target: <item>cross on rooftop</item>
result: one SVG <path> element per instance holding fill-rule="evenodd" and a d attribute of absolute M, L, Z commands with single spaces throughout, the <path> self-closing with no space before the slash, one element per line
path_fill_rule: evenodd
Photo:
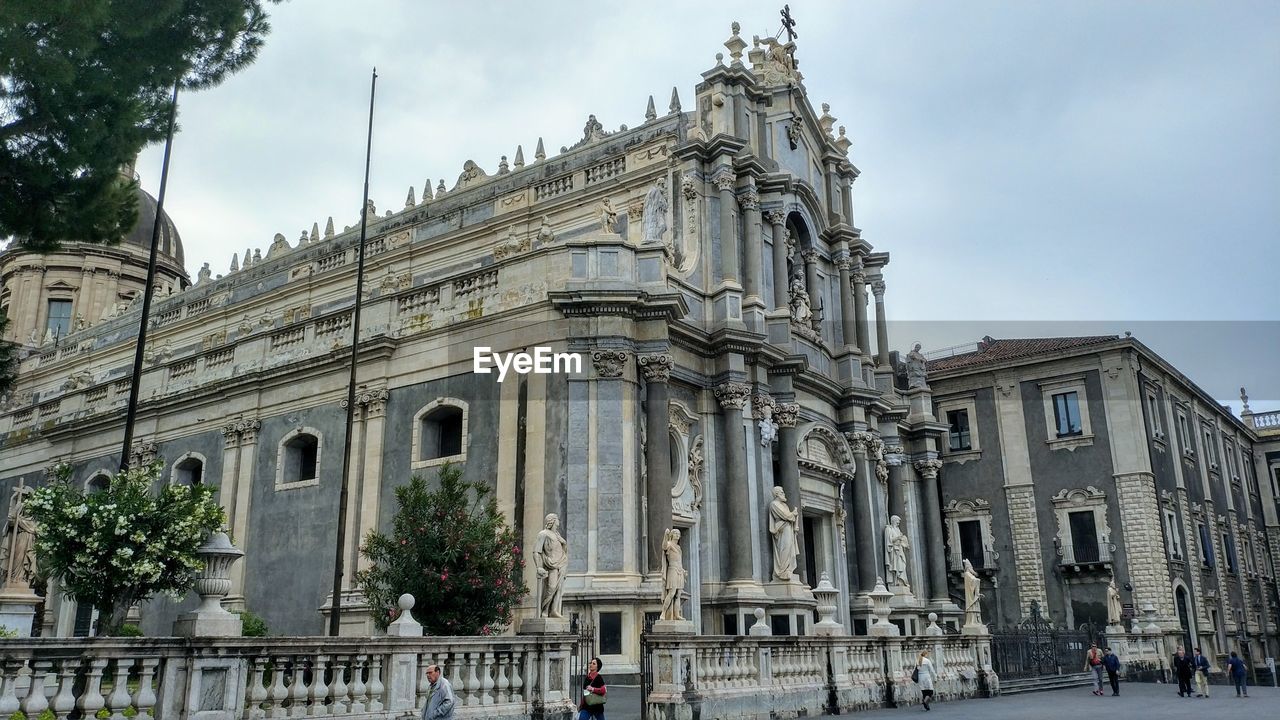
<path fill-rule="evenodd" d="M 786 32 L 788 36 L 788 42 L 793 41 L 798 35 L 794 30 L 796 22 L 790 13 L 789 5 L 784 5 L 784 9 L 780 13 L 782 20 L 782 31 Z"/>

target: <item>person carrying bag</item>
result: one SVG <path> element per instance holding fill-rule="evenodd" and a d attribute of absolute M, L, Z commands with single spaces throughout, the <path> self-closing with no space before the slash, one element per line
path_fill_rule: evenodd
<path fill-rule="evenodd" d="M 583 696 L 580 702 L 577 720 L 604 720 L 605 716 L 604 711 L 606 700 L 606 686 L 603 676 L 599 673 L 602 663 L 598 657 L 593 657 L 588 664 L 588 670 L 583 682 Z"/>

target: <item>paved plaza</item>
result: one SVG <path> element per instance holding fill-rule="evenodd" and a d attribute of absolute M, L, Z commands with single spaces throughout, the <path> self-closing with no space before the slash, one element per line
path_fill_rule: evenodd
<path fill-rule="evenodd" d="M 1080 717 L 1082 713 L 1133 720 L 1156 718 L 1163 720 L 1191 719 L 1200 720 L 1210 717 L 1273 717 L 1280 704 L 1280 691 L 1272 687 L 1250 688 L 1250 698 L 1236 699 L 1233 688 L 1213 685 L 1210 698 L 1178 698 L 1175 685 L 1147 683 L 1127 683 L 1121 685 L 1121 695 L 1098 697 L 1091 695 L 1088 687 L 1016 695 L 991 699 L 979 699 L 934 703 L 927 716 L 955 720 L 1051 720 Z M 611 720 L 637 720 L 640 716 L 639 705 L 640 697 L 639 688 L 634 686 L 610 686 L 607 716 Z M 908 707 L 861 712 L 838 716 L 821 716 L 827 718 L 844 717 L 856 720 L 879 720 L 912 716 L 926 713 L 919 704 Z"/>

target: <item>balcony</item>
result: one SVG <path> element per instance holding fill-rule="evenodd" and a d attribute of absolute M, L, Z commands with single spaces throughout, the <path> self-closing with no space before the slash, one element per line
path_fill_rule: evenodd
<path fill-rule="evenodd" d="M 1114 546 L 1104 537 L 1100 539 L 1090 534 L 1078 537 L 1073 537 L 1069 543 L 1059 543 L 1057 550 L 1060 557 L 1059 565 L 1074 572 L 1079 572 L 1087 570 L 1104 570 L 1110 568 L 1113 558 Z"/>

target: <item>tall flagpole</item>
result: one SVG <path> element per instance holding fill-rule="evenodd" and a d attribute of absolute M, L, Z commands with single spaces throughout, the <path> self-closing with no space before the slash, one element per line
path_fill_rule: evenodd
<path fill-rule="evenodd" d="M 375 93 L 377 76 L 375 67 L 372 74 L 363 198 L 360 208 L 361 221 L 358 254 L 356 291 L 352 323 L 353 329 L 346 406 L 346 426 L 337 525 L 337 536 L 329 626 L 329 636 L 339 636 L 343 576 L 344 572 L 346 520 L 348 503 L 355 404 L 356 381 L 365 259 L 365 244 L 367 231 L 369 186 Z"/>
<path fill-rule="evenodd" d="M 164 204 L 176 113 L 176 105 L 180 80 L 174 84 L 169 112 L 168 124 L 155 219 L 153 224 L 147 274 L 131 379 L 130 390 L 120 462 L 120 471 L 126 470 L 129 465 L 138 401 L 151 304 L 155 281 L 160 234 L 164 215 Z"/>

